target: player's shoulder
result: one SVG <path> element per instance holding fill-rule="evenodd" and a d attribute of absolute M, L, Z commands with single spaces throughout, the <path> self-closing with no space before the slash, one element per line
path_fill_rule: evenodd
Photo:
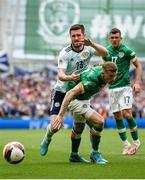
<path fill-rule="evenodd" d="M 71 44 L 66 46 L 59 52 L 62 53 L 67 53 L 71 51 L 72 51 L 72 47 Z"/>
<path fill-rule="evenodd" d="M 66 52 L 67 53 L 71 51 L 72 51 L 72 47 L 71 44 L 67 46 L 64 48 L 65 53 Z"/>
<path fill-rule="evenodd" d="M 62 56 L 67 56 L 72 50 L 72 49 L 71 45 L 69 45 L 65 46 L 60 52 L 59 55 Z"/>
<path fill-rule="evenodd" d="M 120 48 L 127 52 L 129 51 L 133 51 L 131 48 L 124 44 L 121 44 Z"/>
<path fill-rule="evenodd" d="M 131 48 L 124 44 L 121 44 L 122 46 L 121 50 L 127 55 L 133 57 L 134 58 L 136 54 L 134 50 L 131 49 Z"/>
<path fill-rule="evenodd" d="M 108 50 L 112 49 L 112 45 L 110 44 L 106 47 Z"/>

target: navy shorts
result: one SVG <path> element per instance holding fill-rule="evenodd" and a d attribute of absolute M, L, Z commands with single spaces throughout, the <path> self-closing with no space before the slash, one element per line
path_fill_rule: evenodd
<path fill-rule="evenodd" d="M 61 92 L 59 91 L 55 91 L 55 89 L 52 93 L 51 98 L 51 103 L 49 115 L 57 115 L 58 114 L 63 100 L 66 93 Z"/>

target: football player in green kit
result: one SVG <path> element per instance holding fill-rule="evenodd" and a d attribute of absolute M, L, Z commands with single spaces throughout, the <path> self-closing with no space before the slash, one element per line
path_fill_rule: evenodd
<path fill-rule="evenodd" d="M 118 130 L 119 135 L 121 139 L 123 142 L 123 147 L 122 154 L 125 155 L 132 155 L 136 153 L 141 144 L 139 139 L 138 136 L 137 124 L 136 124 L 135 120 L 132 115 L 133 91 L 137 94 L 140 92 L 141 88 L 140 89 L 141 77 L 141 69 L 142 71 L 141 65 L 138 59 L 135 54 L 135 52 L 125 45 L 121 43 L 122 39 L 120 30 L 116 28 L 114 28 L 110 31 L 109 35 L 109 39 L 111 44 L 107 48 L 110 54 L 102 59 L 106 62 L 110 61 L 115 63 L 116 64 L 118 68 L 116 80 L 109 86 L 109 97 L 110 107 L 113 113 L 116 123 Z M 133 85 L 133 88 L 131 87 L 129 71 L 131 63 L 135 66 L 136 70 L 136 78 Z M 126 128 L 123 120 L 123 116 L 127 121 L 128 125 L 130 129 L 131 136 L 133 140 L 133 145 L 131 145 L 127 138 L 126 132 Z"/>
<path fill-rule="evenodd" d="M 74 124 L 79 122 L 84 124 L 86 123 L 89 125 L 90 129 L 90 137 L 92 145 L 92 151 L 90 154 L 90 160 L 95 163 L 100 164 L 106 164 L 108 161 L 103 158 L 100 152 L 99 147 L 101 136 L 101 131 L 103 130 L 104 122 L 104 118 L 98 113 L 90 107 L 90 98 L 95 94 L 101 91 L 103 88 L 107 83 L 111 83 L 115 80 L 117 69 L 117 67 L 115 63 L 109 62 L 105 62 L 102 66 L 98 66 L 90 68 L 86 70 L 80 74 L 80 79 L 77 83 L 72 81 L 68 82 L 68 91 L 65 96 L 62 103 L 60 110 L 57 117 L 53 123 L 52 126 L 53 131 L 58 131 L 62 125 L 63 123 L 63 118 L 65 113 L 67 109 L 68 106 L 72 112 L 83 117 L 84 118 L 77 119 L 74 120 Z"/>

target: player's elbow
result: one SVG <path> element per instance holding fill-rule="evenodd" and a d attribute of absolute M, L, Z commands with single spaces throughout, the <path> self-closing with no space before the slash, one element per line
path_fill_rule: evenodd
<path fill-rule="evenodd" d="M 109 55 L 109 53 L 107 49 L 105 47 L 99 54 L 100 56 L 105 57 Z"/>
<path fill-rule="evenodd" d="M 66 81 L 67 79 L 66 80 L 67 75 L 66 75 L 64 70 L 60 69 L 59 68 L 58 75 L 58 79 L 62 81 Z"/>
<path fill-rule="evenodd" d="M 104 56 L 108 56 L 109 55 L 109 51 L 106 49 L 105 49 L 103 57 Z"/>
<path fill-rule="evenodd" d="M 64 75 L 60 74 L 58 74 L 58 78 L 60 81 L 64 81 L 65 80 L 64 76 L 65 77 Z"/>

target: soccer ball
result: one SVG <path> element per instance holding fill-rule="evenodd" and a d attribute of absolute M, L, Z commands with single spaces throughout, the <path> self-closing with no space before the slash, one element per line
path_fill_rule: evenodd
<path fill-rule="evenodd" d="M 25 150 L 23 145 L 19 142 L 13 141 L 14 142 L 10 142 L 4 146 L 3 152 L 3 156 L 6 161 L 12 164 L 16 164 L 20 162 L 24 159 L 25 155 Z"/>

